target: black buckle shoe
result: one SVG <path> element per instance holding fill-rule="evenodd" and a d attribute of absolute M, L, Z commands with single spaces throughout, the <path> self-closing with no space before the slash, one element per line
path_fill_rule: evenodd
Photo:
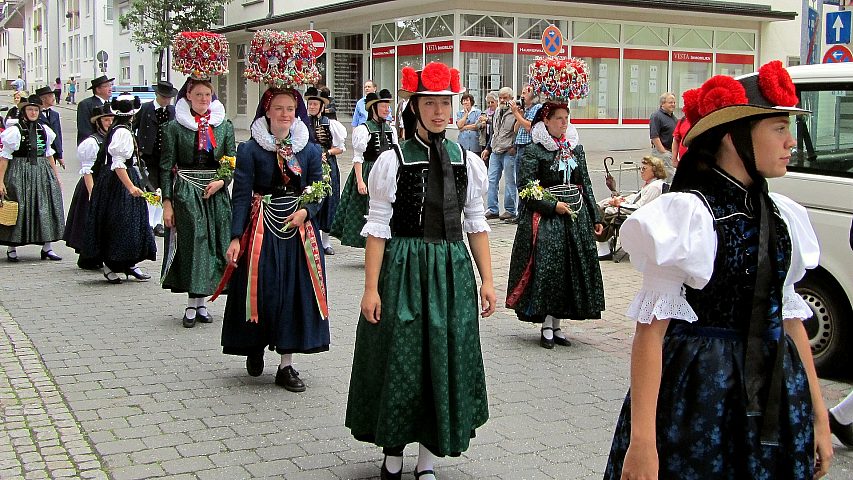
<path fill-rule="evenodd" d="M 203 323 L 213 323 L 213 318 L 206 306 L 202 306 L 197 308 L 197 315 L 196 317 L 198 322 Z M 200 313 L 202 308 L 204 309 L 204 314 Z"/>
<path fill-rule="evenodd" d="M 560 327 L 553 330 L 554 334 L 553 338 L 553 342 L 557 345 L 568 347 L 572 345 L 570 340 L 564 336 L 563 337 L 557 336 L 557 332 L 561 331 Z"/>
<path fill-rule="evenodd" d="M 139 281 L 148 281 L 152 276 L 141 271 L 138 267 L 134 266 L 134 267 L 128 269 L 123 273 L 126 275 L 126 279 L 132 276 Z"/>
<path fill-rule="evenodd" d="M 540 346 L 547 349 L 553 349 L 555 343 L 554 338 L 548 339 L 544 336 L 544 330 L 552 330 L 553 333 L 553 327 L 543 327 L 540 332 Z"/>
<path fill-rule="evenodd" d="M 122 280 L 114 272 L 111 272 L 107 273 L 102 273 L 109 284 L 121 284 Z"/>
<path fill-rule="evenodd" d="M 46 252 L 43 249 L 41 252 L 41 260 L 61 261 L 62 257 L 59 256 L 52 251 L 54 250 L 50 250 Z"/>
<path fill-rule="evenodd" d="M 247 356 L 246 363 L 246 368 L 249 375 L 253 377 L 257 377 L 263 374 L 264 366 L 264 352 L 262 351 L 256 354 L 251 354 Z"/>
<path fill-rule="evenodd" d="M 7 261 L 11 263 L 16 263 L 20 262 L 20 260 L 17 256 L 17 252 L 11 252 L 7 251 L 6 255 L 7 257 Z M 15 253 L 15 256 L 12 256 L 12 253 Z"/>
<path fill-rule="evenodd" d="M 837 437 L 840 442 L 849 448 L 853 448 L 853 424 L 844 425 L 839 422 L 831 412 L 828 412 L 831 433 Z"/>
<path fill-rule="evenodd" d="M 195 326 L 198 315 L 195 316 L 191 319 L 187 317 L 186 312 L 186 311 L 191 310 L 196 310 L 196 308 L 194 307 L 187 307 L 185 310 L 185 315 L 184 315 L 182 320 L 182 324 L 184 328 L 192 328 Z"/>
<path fill-rule="evenodd" d="M 324 254 L 330 256 L 335 255 L 335 253 L 334 249 L 330 246 L 324 248 Z"/>
<path fill-rule="evenodd" d="M 415 478 L 417 479 L 425 475 L 431 475 L 435 476 L 435 474 L 434 470 L 426 470 L 418 472 L 416 468 L 413 473 Z"/>
<path fill-rule="evenodd" d="M 294 370 L 292 366 L 286 366 L 288 367 L 278 369 L 275 380 L 275 384 L 282 387 L 291 392 L 303 392 L 307 389 L 305 385 L 299 378 L 299 373 Z"/>
<path fill-rule="evenodd" d="M 387 456 L 384 456 L 380 474 L 380 480 L 401 480 L 402 474 L 402 469 L 396 473 L 392 473 L 387 470 L 386 463 Z"/>

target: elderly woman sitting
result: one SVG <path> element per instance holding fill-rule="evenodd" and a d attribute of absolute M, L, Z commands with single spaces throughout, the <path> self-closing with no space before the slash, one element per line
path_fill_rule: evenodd
<path fill-rule="evenodd" d="M 605 228 L 601 235 L 597 235 L 599 259 L 607 259 L 610 254 L 610 247 L 607 242 L 613 237 L 618 226 L 633 212 L 657 198 L 662 194 L 667 174 L 663 160 L 657 157 L 645 156 L 642 161 L 640 172 L 641 177 L 645 183 L 639 192 L 623 196 L 613 196 L 596 203 L 603 214 Z"/>

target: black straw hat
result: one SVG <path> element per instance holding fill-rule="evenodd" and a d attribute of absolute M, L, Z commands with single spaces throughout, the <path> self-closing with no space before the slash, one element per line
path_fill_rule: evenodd
<path fill-rule="evenodd" d="M 365 110 L 369 109 L 373 104 L 381 102 L 386 102 L 390 103 L 392 100 L 392 95 L 390 91 L 386 89 L 383 89 L 377 93 L 376 92 L 372 92 L 367 95 L 365 99 Z"/>
<path fill-rule="evenodd" d="M 43 103 L 39 95 L 33 94 L 28 97 L 23 97 L 18 105 L 19 112 L 23 112 L 23 109 L 28 106 L 36 106 L 41 110 L 43 106 Z"/>
<path fill-rule="evenodd" d="M 95 124 L 100 118 L 107 117 L 114 117 L 115 115 L 111 108 L 111 104 L 109 102 L 102 105 L 93 107 L 90 114 L 90 123 Z"/>

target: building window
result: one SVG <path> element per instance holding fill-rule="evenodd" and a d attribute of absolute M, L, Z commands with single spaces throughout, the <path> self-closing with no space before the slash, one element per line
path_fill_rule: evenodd
<path fill-rule="evenodd" d="M 434 17 L 428 17 L 425 19 L 426 35 L 427 38 L 448 37 L 453 36 L 454 17 L 452 13 Z"/>
<path fill-rule="evenodd" d="M 485 95 L 492 91 L 497 91 L 504 86 L 513 87 L 513 65 L 512 44 L 492 44 L 485 42 L 471 42 L 471 44 L 460 42 L 462 82 L 466 85 L 470 94 L 474 97 L 476 105 L 485 106 Z"/>
<path fill-rule="evenodd" d="M 637 25 L 627 24 L 623 26 L 624 42 L 625 45 L 638 46 L 663 47 L 667 47 L 669 43 L 669 28 L 649 25 Z"/>
<path fill-rule="evenodd" d="M 421 18 L 416 19 L 400 20 L 396 22 L 398 35 L 397 37 L 398 41 L 405 41 L 418 40 L 423 38 L 423 19 Z"/>
<path fill-rule="evenodd" d="M 521 39 L 541 41 L 541 39 L 545 29 L 552 24 L 558 27 L 565 37 L 568 37 L 568 22 L 564 20 L 545 19 L 525 18 L 517 18 L 518 32 L 518 38 Z"/>
<path fill-rule="evenodd" d="M 754 52 L 755 48 L 755 34 L 750 32 L 717 31 L 714 39 L 715 47 L 720 50 L 738 51 L 749 52 Z"/>
<path fill-rule="evenodd" d="M 621 77 L 620 70 L 619 48 L 572 47 L 572 55 L 582 59 L 586 62 L 590 70 L 590 92 L 588 97 L 573 101 L 571 107 L 571 115 L 573 122 L 580 123 L 584 120 L 588 120 L 588 123 L 617 123 L 619 112 L 619 85 Z"/>
<path fill-rule="evenodd" d="M 573 43 L 587 43 L 599 45 L 606 44 L 615 45 L 620 43 L 620 24 L 574 21 L 572 25 L 573 37 L 572 36 Z"/>
<path fill-rule="evenodd" d="M 514 35 L 514 18 L 500 16 L 488 15 L 463 14 L 461 17 L 461 27 L 462 35 L 478 37 L 503 38 L 512 38 Z"/>
<path fill-rule="evenodd" d="M 112 24 L 114 20 L 114 13 L 113 6 L 112 2 L 107 2 L 104 7 L 104 22 L 108 24 Z"/>
<path fill-rule="evenodd" d="M 667 88 L 669 51 L 637 50 L 624 49 L 623 56 L 624 75 L 622 79 L 623 97 L 622 112 L 623 122 L 634 120 L 645 122 L 659 107 L 659 97 Z"/>
<path fill-rule="evenodd" d="M 127 7 L 120 7 L 119 10 L 119 18 L 120 18 L 127 13 L 128 9 Z M 122 25 L 120 29 L 120 34 L 125 34 L 129 33 L 129 28 L 123 25 Z"/>
<path fill-rule="evenodd" d="M 372 40 L 371 38 L 372 43 L 391 43 L 395 41 L 395 25 L 392 23 L 384 23 L 386 24 L 373 25 L 371 30 Z"/>
<path fill-rule="evenodd" d="M 119 82 L 122 84 L 129 84 L 131 72 L 130 71 L 130 55 L 121 55 L 119 61 L 120 65 L 120 69 Z"/>
<path fill-rule="evenodd" d="M 335 33 L 333 36 L 333 40 L 332 44 L 334 49 L 343 50 L 349 50 L 360 51 L 364 49 L 364 35 L 360 34 L 347 34 Z"/>
<path fill-rule="evenodd" d="M 94 37 L 93 35 L 89 35 L 88 47 L 86 51 L 86 56 L 87 60 L 92 60 L 94 57 L 94 51 L 93 53 L 94 45 Z"/>
<path fill-rule="evenodd" d="M 225 24 L 225 7 L 223 6 L 219 6 L 221 7 L 217 7 L 216 13 L 216 17 L 213 23 L 215 25 L 220 26 L 224 26 Z"/>
<path fill-rule="evenodd" d="M 247 44 L 238 44 L 237 59 L 236 63 L 237 67 L 237 93 L 236 91 L 237 101 L 236 106 L 238 115 L 245 115 L 247 112 L 248 97 L 247 80 L 244 75 L 246 68 Z"/>
<path fill-rule="evenodd" d="M 225 106 L 227 112 L 228 88 L 228 75 L 220 75 L 216 77 L 216 93 L 221 103 Z"/>
<path fill-rule="evenodd" d="M 372 64 L 373 62 L 372 78 L 380 88 L 386 88 L 393 92 L 396 91 L 396 84 L 398 72 L 395 66 L 395 56 L 393 47 L 379 47 L 372 50 Z"/>

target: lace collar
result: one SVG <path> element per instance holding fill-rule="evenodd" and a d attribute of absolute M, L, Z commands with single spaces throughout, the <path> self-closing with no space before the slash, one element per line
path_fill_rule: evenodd
<path fill-rule="evenodd" d="M 531 134 L 532 142 L 542 145 L 547 151 L 556 151 L 559 147 L 554 139 L 547 130 L 544 122 L 538 122 L 533 128 Z"/>
<path fill-rule="evenodd" d="M 267 125 L 266 118 L 262 116 L 256 119 L 251 126 L 251 135 L 259 145 L 265 150 L 273 152 L 277 151 L 276 139 L 269 130 Z M 295 118 L 290 130 L 290 135 L 292 142 L 292 149 L 294 153 L 298 153 L 307 145 L 309 138 L 309 132 L 307 127 L 299 118 Z"/>
<path fill-rule="evenodd" d="M 185 98 L 181 98 L 175 105 L 175 117 L 179 124 L 192 131 L 198 131 L 198 126 L 191 110 L 189 102 Z M 218 100 L 213 100 L 210 105 L 210 117 L 209 124 L 213 127 L 219 126 L 225 119 L 225 109 L 223 104 Z"/>

